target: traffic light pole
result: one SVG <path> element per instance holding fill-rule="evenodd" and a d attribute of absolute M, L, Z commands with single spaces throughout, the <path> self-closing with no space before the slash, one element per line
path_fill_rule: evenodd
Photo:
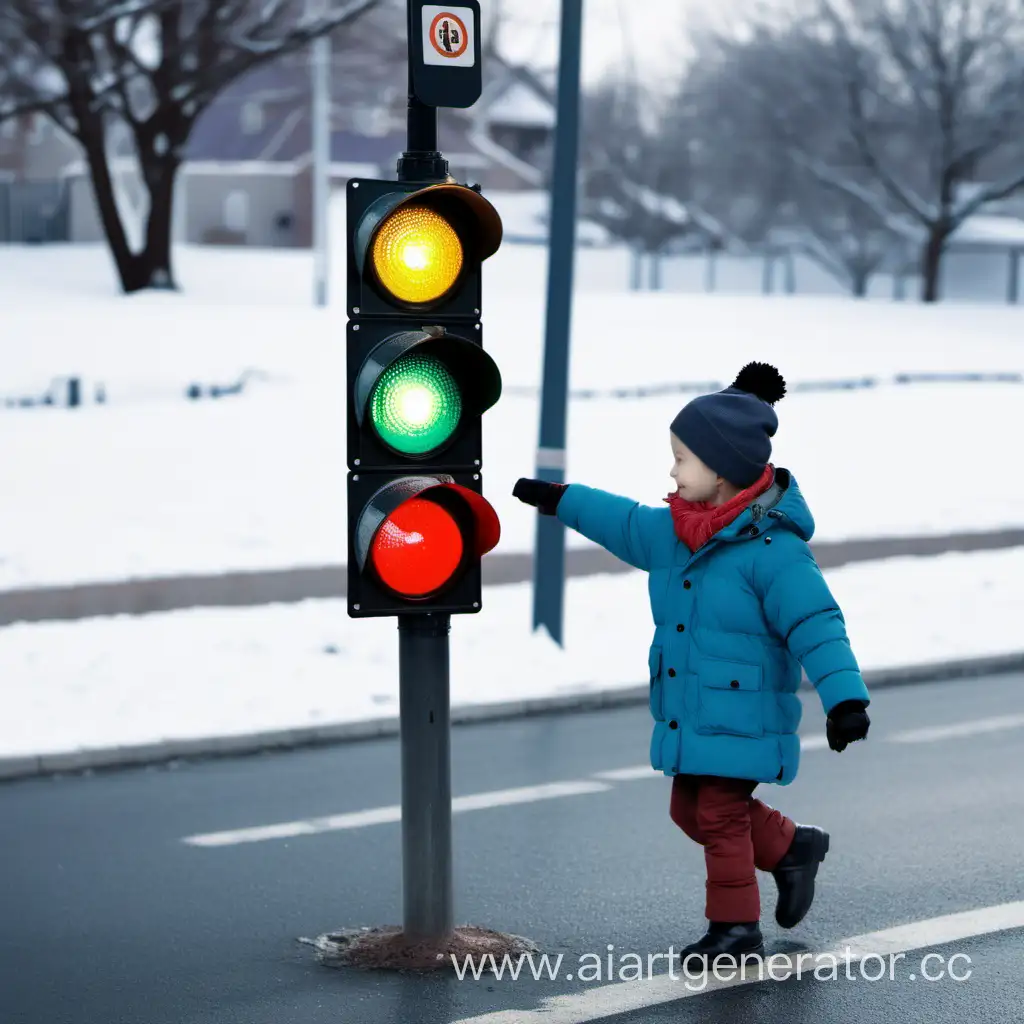
<path fill-rule="evenodd" d="M 536 477 L 555 483 L 564 483 L 574 250 L 575 246 L 582 0 L 562 0 L 556 136 L 551 202 L 547 311 L 540 425 Z M 544 625 L 552 639 L 561 646 L 563 642 L 563 605 L 565 574 L 565 528 L 555 516 L 538 516 L 535 546 L 533 628 Z"/>
<path fill-rule="evenodd" d="M 415 23 L 415 7 L 410 1 L 407 5 L 407 27 L 410 53 L 409 57 L 407 131 L 407 148 L 398 162 L 397 175 L 399 181 L 446 181 L 449 168 L 438 148 L 437 108 L 423 103 L 415 96 L 413 76 L 412 42 L 417 29 Z"/>
<path fill-rule="evenodd" d="M 453 928 L 452 831 L 450 756 L 449 639 L 450 615 L 400 615 L 399 620 L 399 646 L 404 924 L 405 937 L 415 940 L 443 940 Z"/>
<path fill-rule="evenodd" d="M 399 642 L 401 778 L 402 785 L 403 931 L 407 940 L 443 943 L 453 930 L 452 802 L 450 760 L 450 616 L 438 614 L 404 614 L 398 616 Z M 412 62 L 410 56 L 407 147 L 397 165 L 398 181 L 446 181 L 449 168 L 438 149 L 437 108 L 422 103 L 414 96 Z M 410 48 L 415 29 L 412 3 L 408 5 Z"/>

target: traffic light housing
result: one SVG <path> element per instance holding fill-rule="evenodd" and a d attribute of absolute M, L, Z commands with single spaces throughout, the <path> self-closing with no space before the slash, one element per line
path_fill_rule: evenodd
<path fill-rule="evenodd" d="M 348 183 L 348 295 L 350 316 L 416 318 L 428 312 L 433 316 L 473 319 L 481 314 L 481 263 L 499 250 L 503 226 L 495 209 L 477 190 L 451 182 L 424 184 L 356 179 Z"/>
<path fill-rule="evenodd" d="M 501 396 L 501 372 L 483 348 L 481 321 L 481 264 L 500 246 L 502 227 L 497 212 L 476 190 L 452 183 L 416 183 L 353 179 L 347 189 L 348 234 L 347 427 L 349 547 L 348 560 L 348 610 L 351 617 L 387 616 L 411 613 L 473 613 L 481 609 L 480 559 L 497 545 L 501 528 L 494 510 L 482 496 L 482 416 Z"/>

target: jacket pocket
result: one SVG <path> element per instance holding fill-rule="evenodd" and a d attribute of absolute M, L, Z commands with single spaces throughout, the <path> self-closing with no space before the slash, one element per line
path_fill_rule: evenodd
<path fill-rule="evenodd" d="M 702 658 L 697 667 L 699 700 L 697 732 L 703 734 L 725 734 L 749 737 L 762 737 L 765 733 L 762 687 L 763 671 L 761 665 L 706 658 Z"/>
<path fill-rule="evenodd" d="M 649 670 L 650 684 L 649 705 L 651 713 L 657 721 L 664 721 L 664 702 L 662 668 L 662 645 L 655 644 L 650 647 L 649 656 Z"/>

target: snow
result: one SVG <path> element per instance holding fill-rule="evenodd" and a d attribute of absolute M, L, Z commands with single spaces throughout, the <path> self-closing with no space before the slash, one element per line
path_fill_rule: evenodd
<path fill-rule="evenodd" d="M 0 690 L 0 756 L 23 756 L 349 722 L 398 715 L 398 639 L 395 619 L 349 620 L 343 601 L 311 601 L 295 606 L 193 611 L 66 623 L 21 624 L 0 631 L 0 675 L 8 684 Z M 531 634 L 530 585 L 486 589 L 480 615 L 453 617 L 451 636 L 451 697 L 453 706 L 476 705 L 644 685 L 652 626 L 644 572 L 569 580 L 565 600 L 565 650 L 559 648 L 543 632 Z M 1006 551 L 896 559 L 829 570 L 824 574 L 845 615 L 853 649 L 863 670 L 931 663 L 945 659 L 1018 652 L 1024 604 L 1024 548 Z M 820 731 L 820 710 L 811 702 L 806 718 L 808 730 Z"/>
<path fill-rule="evenodd" d="M 518 81 L 514 81 L 486 110 L 487 120 L 496 125 L 535 128 L 553 128 L 557 122 L 554 107 L 533 89 Z"/>
<path fill-rule="evenodd" d="M 546 243 L 548 236 L 548 224 L 550 216 L 550 194 L 545 190 L 530 189 L 517 191 L 488 191 L 485 196 L 500 211 L 506 243 L 510 240 L 521 242 Z M 577 221 L 577 242 L 582 245 L 606 245 L 611 240 L 608 232 L 592 221 L 582 218 Z M 534 259 L 543 259 L 543 253 L 534 254 Z"/>
<path fill-rule="evenodd" d="M 989 215 L 977 215 L 967 219 L 955 233 L 950 240 L 952 244 L 967 245 L 981 245 L 995 247 L 1024 247 L 1024 220 L 1016 217 Z"/>
<path fill-rule="evenodd" d="M 0 249 L 0 299 L 4 306 L 3 395 L 42 391 L 57 376 L 82 375 L 87 396 L 97 381 L 105 385 L 110 404 L 79 409 L 0 410 L 0 589 L 161 575 L 343 563 L 347 554 L 343 258 L 332 258 L 333 307 L 313 308 L 310 254 L 186 248 L 178 255 L 184 295 L 116 296 L 109 260 L 100 248 Z M 1019 308 L 950 303 L 938 306 L 825 298 L 631 293 L 608 282 L 605 251 L 579 250 L 570 381 L 576 390 L 678 384 L 724 386 L 749 359 L 773 360 L 792 383 L 923 371 L 1024 371 Z M 866 390 L 789 394 L 781 405 L 774 460 L 793 471 L 818 521 L 817 540 L 1019 527 L 1022 484 L 1007 472 L 1005 440 L 1022 436 L 1024 413 L 1020 384 L 885 384 Z M 511 493 L 516 478 L 534 475 L 547 261 L 538 247 L 504 246 L 488 269 L 483 342 L 502 370 L 506 393 L 485 419 L 484 489 L 503 522 L 499 553 L 532 549 L 534 520 Z M 643 398 L 577 397 L 570 403 L 567 477 L 658 504 L 669 489 L 668 425 L 690 392 Z M 258 372 L 242 397 L 189 403 L 181 397 L 190 383 L 230 384 L 250 369 Z M 590 543 L 569 533 L 570 547 Z"/>
<path fill-rule="evenodd" d="M 659 194 L 645 186 L 638 186 L 628 182 L 622 182 L 622 188 L 625 193 L 635 199 L 646 212 L 653 215 L 662 217 L 671 223 L 681 226 L 689 225 L 692 219 L 688 208 L 681 202 L 671 195 Z"/>
<path fill-rule="evenodd" d="M 57 378 L 81 375 L 87 400 L 102 383 L 108 404 L 0 412 L 0 589 L 143 576 L 343 563 L 346 551 L 344 207 L 332 207 L 332 307 L 314 309 L 310 253 L 182 248 L 177 259 L 184 294 L 117 295 L 109 259 L 100 247 L 0 248 L 0 299 L 4 309 L 2 397 L 41 393 Z M 622 253 L 582 247 L 576 257 L 567 477 L 658 504 L 669 488 L 668 423 L 692 394 L 721 387 L 750 359 L 774 361 L 792 385 L 781 405 L 774 462 L 793 470 L 818 523 L 817 541 L 1019 527 L 1023 487 L 1005 458 L 1024 427 L 1021 383 L 896 384 L 899 373 L 1024 373 L 1020 308 L 953 302 L 938 306 L 820 297 L 630 293 Z M 351 621 L 341 600 L 9 626 L 0 633 L 0 755 L 25 755 L 360 720 L 397 714 L 397 632 L 394 619 Z M 531 629 L 531 585 L 486 589 L 481 616 L 455 617 L 452 632 L 452 703 L 492 703 L 643 683 L 651 625 L 644 573 L 568 581 L 565 651 Z M 1016 651 L 1024 593 L 1024 549 L 867 563 L 825 572 L 847 617 L 853 646 L 865 669 Z M 540 246 L 505 245 L 487 268 L 483 342 L 501 367 L 506 393 L 486 418 L 484 488 L 502 520 L 501 553 L 532 549 L 537 514 L 510 496 L 516 477 L 534 474 L 547 264 Z M 492 195 L 509 228 L 539 211 L 535 196 Z M 190 384 L 229 384 L 246 378 L 242 396 L 189 403 L 182 397 Z M 816 382 L 868 378 L 875 386 L 847 390 L 801 390 Z M 661 389 L 644 397 L 614 397 L 615 389 Z M 570 531 L 572 548 L 591 543 Z"/>

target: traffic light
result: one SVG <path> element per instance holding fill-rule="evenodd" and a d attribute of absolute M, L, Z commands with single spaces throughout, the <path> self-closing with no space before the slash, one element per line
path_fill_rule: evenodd
<path fill-rule="evenodd" d="M 480 559 L 497 545 L 501 527 L 492 506 L 482 497 L 482 417 L 501 397 L 500 370 L 483 348 L 481 321 L 481 265 L 501 245 L 502 225 L 495 208 L 475 190 L 455 183 L 418 183 L 353 179 L 347 189 L 348 234 L 347 429 L 349 553 L 348 558 L 348 610 L 351 617 L 388 616 L 409 613 L 474 613 L 481 608 Z"/>

